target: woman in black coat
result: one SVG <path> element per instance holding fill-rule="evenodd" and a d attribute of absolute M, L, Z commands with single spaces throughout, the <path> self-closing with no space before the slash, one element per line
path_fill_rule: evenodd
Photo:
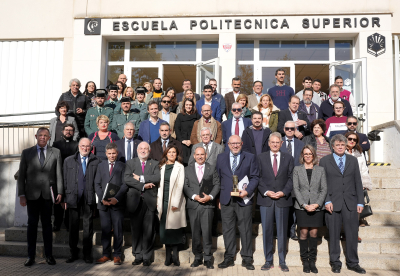
<path fill-rule="evenodd" d="M 200 115 L 198 114 L 193 100 L 185 99 L 183 103 L 182 111 L 178 115 L 176 119 L 174 129 L 175 129 L 176 139 L 182 143 L 182 152 L 183 162 L 184 166 L 187 166 L 191 152 L 192 146 L 190 139 L 191 134 L 193 126 L 195 121 L 200 119 Z"/>

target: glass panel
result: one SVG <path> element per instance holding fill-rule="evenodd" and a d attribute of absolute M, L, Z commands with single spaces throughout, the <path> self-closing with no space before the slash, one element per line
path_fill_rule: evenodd
<path fill-rule="evenodd" d="M 108 61 L 124 61 L 124 56 L 125 42 L 109 42 L 108 45 Z"/>
<path fill-rule="evenodd" d="M 335 60 L 339 61 L 344 60 L 349 60 L 353 59 L 353 44 L 352 40 L 347 40 L 345 41 L 335 41 Z"/>
<path fill-rule="evenodd" d="M 202 42 L 202 61 L 205 61 L 219 57 L 218 56 L 218 42 Z"/>
<path fill-rule="evenodd" d="M 130 61 L 196 61 L 196 42 L 184 42 L 153 42 L 149 43 L 145 42 L 130 42 Z"/>
<path fill-rule="evenodd" d="M 357 63 L 345 64 L 335 66 L 335 77 L 340 75 L 343 79 L 343 88 L 351 92 L 355 98 L 357 107 L 359 103 L 363 103 L 362 82 L 361 66 L 361 62 L 355 62 Z"/>
<path fill-rule="evenodd" d="M 131 86 L 135 89 L 139 86 L 144 86 L 142 85 L 146 82 L 151 82 L 156 78 L 158 77 L 158 68 L 132 68 L 131 71 Z"/>
<path fill-rule="evenodd" d="M 237 65 L 236 72 L 237 77 L 239 77 L 241 81 L 241 91 L 248 95 L 251 95 L 253 91 L 252 86 L 253 88 L 254 76 L 254 66 L 252 65 Z"/>
<path fill-rule="evenodd" d="M 260 41 L 260 60 L 329 60 L 329 41 L 267 41 Z"/>
<path fill-rule="evenodd" d="M 122 65 L 117 65 L 115 66 L 108 66 L 107 71 L 107 87 L 109 84 L 113 84 L 118 80 L 118 76 L 124 72 L 124 66 Z"/>
<path fill-rule="evenodd" d="M 237 41 L 236 59 L 237 61 L 240 60 L 253 61 L 254 59 L 254 41 Z"/>
<path fill-rule="evenodd" d="M 211 78 L 215 78 L 215 65 L 213 64 L 209 64 L 205 65 L 201 65 L 197 67 L 200 71 L 200 90 L 202 91 L 197 91 L 201 96 L 203 88 L 207 83 L 208 85 L 209 81 Z"/>
<path fill-rule="evenodd" d="M 276 85 L 276 82 L 275 73 L 277 69 L 282 68 L 284 69 L 286 73 L 285 76 L 284 83 L 289 86 L 290 86 L 290 67 L 262 67 L 262 79 L 264 88 L 263 93 L 266 93 L 268 89 Z"/>

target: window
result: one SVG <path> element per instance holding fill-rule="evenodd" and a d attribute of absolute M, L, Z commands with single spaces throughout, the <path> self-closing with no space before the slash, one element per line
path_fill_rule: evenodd
<path fill-rule="evenodd" d="M 124 56 L 125 42 L 109 42 L 108 45 L 108 61 L 124 61 Z"/>
<path fill-rule="evenodd" d="M 328 40 L 324 41 L 260 41 L 260 60 L 280 60 L 284 61 L 289 60 L 329 60 L 329 41 Z"/>
<path fill-rule="evenodd" d="M 196 61 L 196 42 L 166 42 L 130 42 L 130 61 Z"/>
<path fill-rule="evenodd" d="M 202 61 L 205 61 L 219 57 L 218 56 L 218 42 L 204 42 L 206 41 L 202 42 Z"/>
<path fill-rule="evenodd" d="M 352 60 L 353 58 L 353 44 L 352 40 L 338 40 L 336 41 L 335 42 L 335 60 L 339 61 L 348 60 Z"/>
<path fill-rule="evenodd" d="M 112 66 L 108 66 L 107 71 L 107 86 L 110 84 L 114 84 L 118 79 L 118 77 L 119 75 L 124 73 L 124 66 L 122 65 L 114 65 Z"/>
<path fill-rule="evenodd" d="M 253 61 L 254 59 L 254 41 L 237 41 L 236 60 L 239 61 Z"/>
<path fill-rule="evenodd" d="M 253 92 L 253 88 L 252 90 L 254 78 L 254 65 L 246 65 L 238 64 L 236 70 L 236 76 L 240 78 L 241 82 L 241 91 L 250 96 Z"/>
<path fill-rule="evenodd" d="M 139 86 L 144 86 L 142 85 L 146 82 L 152 81 L 156 78 L 158 78 L 158 68 L 132 68 L 131 73 L 131 86 L 135 89 Z"/>

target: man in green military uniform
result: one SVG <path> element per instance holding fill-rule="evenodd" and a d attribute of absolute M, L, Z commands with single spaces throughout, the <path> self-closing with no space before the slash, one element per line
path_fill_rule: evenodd
<path fill-rule="evenodd" d="M 113 114 L 114 116 L 113 109 L 110 107 L 106 107 L 105 104 L 106 91 L 103 89 L 100 89 L 96 90 L 96 98 L 95 98 L 97 106 L 95 107 L 89 108 L 86 115 L 84 125 L 85 131 L 87 135 L 88 136 L 93 133 L 97 131 L 98 129 L 96 122 L 97 117 L 100 115 L 106 115 L 110 120 L 109 129 L 110 131 L 113 120 Z"/>
<path fill-rule="evenodd" d="M 113 111 L 116 107 L 118 103 L 118 86 L 116 85 L 110 85 L 109 88 L 109 93 L 108 93 L 110 97 L 104 104 L 106 107 L 109 107 L 113 109 Z"/>
<path fill-rule="evenodd" d="M 149 113 L 147 109 L 147 105 L 145 102 L 145 97 L 147 90 L 145 87 L 140 86 L 136 88 L 136 98 L 134 102 L 132 103 L 131 110 L 137 113 L 138 112 L 140 113 L 141 121 L 144 121 L 148 119 L 149 115 Z"/>
<path fill-rule="evenodd" d="M 130 122 L 134 124 L 135 128 L 135 134 L 134 139 L 135 137 L 136 139 L 139 128 L 141 122 L 140 113 L 134 112 L 132 112 L 131 107 L 131 101 L 129 97 L 122 97 L 121 100 L 121 105 L 122 113 L 120 114 L 114 114 L 112 125 L 111 129 L 122 139 L 124 135 L 124 125 L 128 122 Z"/>

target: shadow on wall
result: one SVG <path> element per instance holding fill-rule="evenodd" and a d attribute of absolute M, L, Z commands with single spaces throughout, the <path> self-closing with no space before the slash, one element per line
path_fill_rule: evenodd
<path fill-rule="evenodd" d="M 19 165 L 19 157 L 15 158 L 0 159 L 0 196 L 1 200 L 0 207 L 0 227 L 9 227 L 14 226 L 15 203 L 16 195 L 16 181 L 14 178 L 14 174 L 18 171 Z"/>

